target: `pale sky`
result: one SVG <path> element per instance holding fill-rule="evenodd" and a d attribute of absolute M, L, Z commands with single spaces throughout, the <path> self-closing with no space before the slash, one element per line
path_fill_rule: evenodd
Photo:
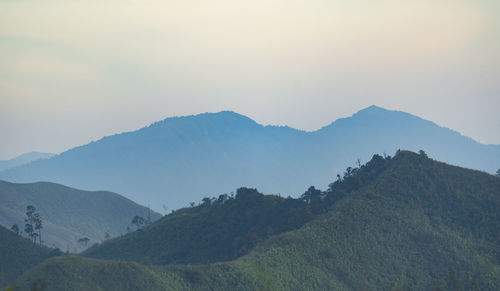
<path fill-rule="evenodd" d="M 248 116 L 263 124 L 288 125 L 299 129 L 314 130 L 373 104 L 390 109 L 406 111 L 455 130 L 482 143 L 500 143 L 500 0 L 305 0 L 201 1 L 136 0 L 0 0 L 0 159 L 7 159 L 32 150 L 57 153 L 111 134 L 137 129 L 170 116 L 232 110 Z"/>

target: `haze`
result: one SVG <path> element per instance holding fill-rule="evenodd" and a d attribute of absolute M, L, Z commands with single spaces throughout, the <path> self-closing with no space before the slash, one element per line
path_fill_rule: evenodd
<path fill-rule="evenodd" d="M 375 1 L 357 0 L 327 1 L 151 1 L 61 1 L 0 1 L 0 160 L 33 150 L 56 153 L 110 134 L 135 129 L 169 116 L 231 110 L 247 115 L 262 124 L 284 124 L 301 129 L 314 130 L 340 117 L 348 116 L 362 108 L 374 104 L 390 109 L 406 111 L 458 131 L 483 143 L 500 143 L 500 16 L 500 2 L 492 0 Z"/>

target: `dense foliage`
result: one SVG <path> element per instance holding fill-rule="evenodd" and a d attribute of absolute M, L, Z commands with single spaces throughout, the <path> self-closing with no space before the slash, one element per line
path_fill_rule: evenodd
<path fill-rule="evenodd" d="M 44 274 L 44 276 L 36 276 L 35 279 L 26 282 L 22 280 L 16 282 L 10 286 L 12 291 L 35 290 L 86 290 L 96 290 L 100 291 L 117 290 L 162 290 L 163 283 L 159 276 L 153 270 L 135 262 L 129 262 L 109 261 L 90 259 L 85 259 L 75 256 L 60 256 L 45 261 L 38 265 L 35 271 Z M 33 286 L 44 286 L 40 289 L 33 289 Z M 33 272 L 28 272 L 28 275 L 33 274 Z"/>
<path fill-rule="evenodd" d="M 49 290 L 65 290 L 70 286 L 80 290 L 91 289 L 121 290 L 112 286 L 136 280 L 127 270 L 135 267 L 145 290 L 326 290 L 330 289 L 349 290 L 429 290 L 433 289 L 442 290 L 500 290 L 500 280 L 500 178 L 485 173 L 451 166 L 431 160 L 423 153 L 417 154 L 403 151 L 396 154 L 394 158 L 375 156 L 368 164 L 349 169 L 323 192 L 310 188 L 298 201 L 314 218 L 296 230 L 284 232 L 259 241 L 249 253 L 232 261 L 195 265 L 191 264 L 156 266 L 144 259 L 142 263 L 98 260 L 84 258 L 62 258 L 52 259 L 26 273 L 18 282 L 22 287 L 42 278 L 46 279 Z M 133 236 L 137 239 L 153 233 L 152 228 L 168 229 L 169 225 L 184 226 L 175 220 L 215 209 L 223 210 L 226 203 L 216 204 L 207 204 L 168 216 L 143 231 L 112 241 L 116 249 L 129 243 L 128 238 Z M 77 272 L 82 264 L 89 267 L 89 275 L 82 274 L 76 279 L 67 279 L 54 271 L 63 268 L 69 275 Z M 220 220 L 216 224 L 203 226 L 219 234 L 225 233 L 218 230 Z M 236 217 L 244 220 L 246 208 L 242 206 Z M 114 273 L 100 276 L 99 270 L 112 268 Z M 135 253 L 148 252 L 148 245 L 144 243 Z M 189 239 L 203 240 L 211 233 L 203 231 L 203 235 Z M 258 196 L 262 199 L 287 200 L 274 197 Z M 192 247 L 192 242 L 184 241 L 187 246 Z M 151 241 L 153 246 L 162 242 Z M 164 236 L 164 244 L 170 238 Z"/>

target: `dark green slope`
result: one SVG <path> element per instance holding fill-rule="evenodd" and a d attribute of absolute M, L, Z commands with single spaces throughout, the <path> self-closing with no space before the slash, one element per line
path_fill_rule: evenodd
<path fill-rule="evenodd" d="M 233 261 L 200 265 L 179 265 L 153 266 L 104 261 L 98 264 L 111 264 L 124 271 L 133 264 L 145 272 L 154 272 L 149 284 L 160 284 L 166 290 L 250 290 L 261 289 L 292 290 L 326 290 L 330 289 L 349 290 L 430 290 L 434 288 L 450 290 L 457 286 L 465 290 L 500 290 L 500 284 L 500 178 L 483 173 L 447 165 L 410 152 L 401 152 L 391 159 L 376 157 L 366 165 L 345 176 L 343 180 L 332 184 L 323 203 L 331 203 L 328 213 L 321 214 L 298 229 L 273 236 L 261 242 L 248 254 Z M 48 260 L 45 268 L 37 267 L 23 275 L 18 282 L 22 287 L 40 278 L 51 278 L 48 290 L 62 290 L 72 282 L 65 277 L 55 277 L 48 267 L 57 268 L 61 263 L 56 260 Z M 77 271 L 79 266 L 64 258 L 67 272 Z M 82 275 L 87 288 L 95 287 L 91 277 Z M 118 275 L 107 276 L 108 282 L 118 282 L 123 278 Z M 99 261 L 79 257 L 82 263 Z"/>
<path fill-rule="evenodd" d="M 44 227 L 42 231 L 42 238 L 45 245 L 57 247 L 64 251 L 68 250 L 73 251 L 82 249 L 76 242 L 78 238 L 85 237 L 90 238 L 90 243 L 100 242 L 104 239 L 106 231 L 112 236 L 124 234 L 134 215 L 148 216 L 148 209 L 139 205 L 117 194 L 104 191 L 83 191 L 52 183 L 44 182 L 19 184 L 0 181 L 0 224 L 10 228 L 14 224 L 18 224 L 23 231 L 26 206 L 31 205 L 35 206 L 42 216 Z M 158 219 L 160 215 L 151 211 L 152 220 Z"/>
<path fill-rule="evenodd" d="M 0 287 L 5 285 L 13 281 L 25 271 L 31 267 L 52 256 L 60 254 L 60 252 L 56 250 L 33 244 L 30 240 L 23 238 L 11 231 L 1 226 L 0 227 Z"/>
<path fill-rule="evenodd" d="M 106 242 L 87 250 L 84 255 L 90 257 L 108 259 L 118 259 L 151 260 L 153 264 L 190 263 L 204 263 L 234 259 L 249 252 L 259 242 L 272 235 L 298 228 L 313 217 L 305 202 L 290 198 L 286 199 L 276 196 L 259 194 L 256 189 L 239 188 L 234 197 L 223 195 L 210 201 L 207 197 L 202 205 L 195 207 L 182 209 L 161 219 L 147 228 Z"/>

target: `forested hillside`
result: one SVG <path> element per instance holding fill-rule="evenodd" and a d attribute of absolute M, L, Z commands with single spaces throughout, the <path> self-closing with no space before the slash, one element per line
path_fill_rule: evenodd
<path fill-rule="evenodd" d="M 163 218 L 149 227 L 90 248 L 83 255 L 96 258 L 129 260 L 129 259 L 150 261 L 154 264 L 204 263 L 231 260 L 247 253 L 258 243 L 272 235 L 299 228 L 306 222 L 312 219 L 313 215 L 305 202 L 291 198 L 285 199 L 277 196 L 260 194 L 255 189 L 239 188 L 234 197 L 226 194 L 211 199 L 206 197 L 200 206 L 182 209 Z"/>
<path fill-rule="evenodd" d="M 104 191 L 84 191 L 71 188 L 59 184 L 44 182 L 19 184 L 0 181 L 0 224 L 9 228 L 16 223 L 24 236 L 24 221 L 26 217 L 26 207 L 32 205 L 41 216 L 43 225 L 42 234 L 43 243 L 48 246 L 54 246 L 66 251 L 74 252 L 106 239 L 106 232 L 111 238 L 126 233 L 132 219 L 136 215 L 143 217 L 150 215 L 152 220 L 158 219 L 160 215 L 115 193 Z M 80 238 L 89 238 L 88 242 L 84 245 L 77 242 Z"/>
<path fill-rule="evenodd" d="M 219 216 L 225 220 L 247 221 L 245 217 L 254 211 L 251 206 L 235 211 L 227 211 L 237 205 L 238 197 L 219 204 L 212 202 L 172 214 L 142 230 L 111 241 L 93 249 L 87 253 L 115 259 L 130 258 L 138 259 L 141 253 L 145 255 L 140 263 L 72 257 L 51 259 L 23 275 L 17 282 L 21 286 L 29 286 L 30 282 L 45 278 L 49 290 L 64 290 L 69 288 L 77 290 L 95 289 L 118 290 L 126 284 L 141 284 L 143 290 L 256 290 L 325 290 L 329 289 L 350 290 L 389 290 L 398 289 L 429 290 L 433 289 L 496 290 L 500 288 L 500 187 L 500 178 L 481 172 L 452 166 L 429 159 L 423 151 L 419 154 L 403 151 L 392 157 L 375 156 L 367 164 L 349 168 L 324 192 L 310 188 L 296 203 L 313 216 L 310 220 L 297 229 L 283 232 L 286 219 L 272 222 L 279 231 L 269 237 L 263 236 L 247 254 L 231 261 L 217 262 L 222 258 L 214 249 L 202 255 L 190 248 L 210 242 L 210 232 L 197 228 L 199 236 L 193 237 L 188 232 L 173 238 L 184 240 L 186 248 L 182 250 L 183 241 L 176 243 L 174 252 L 157 247 L 163 242 L 167 243 L 169 237 L 160 235 L 160 229 L 173 236 L 170 228 L 201 225 L 200 217 L 213 217 L 213 223 L 202 226 L 218 234 L 238 231 L 227 223 L 215 222 Z M 273 208 L 275 217 L 287 213 L 286 199 L 262 196 L 254 192 L 251 197 L 283 206 Z M 158 251 L 163 252 L 165 261 L 145 258 Z M 176 254 L 184 264 L 162 264 L 176 262 L 170 254 Z M 236 235 L 221 236 L 221 241 L 231 241 Z M 211 263 L 191 265 L 205 260 Z M 227 248 L 228 244 L 220 244 L 216 247 Z M 193 238 L 199 241 L 193 245 Z"/>

